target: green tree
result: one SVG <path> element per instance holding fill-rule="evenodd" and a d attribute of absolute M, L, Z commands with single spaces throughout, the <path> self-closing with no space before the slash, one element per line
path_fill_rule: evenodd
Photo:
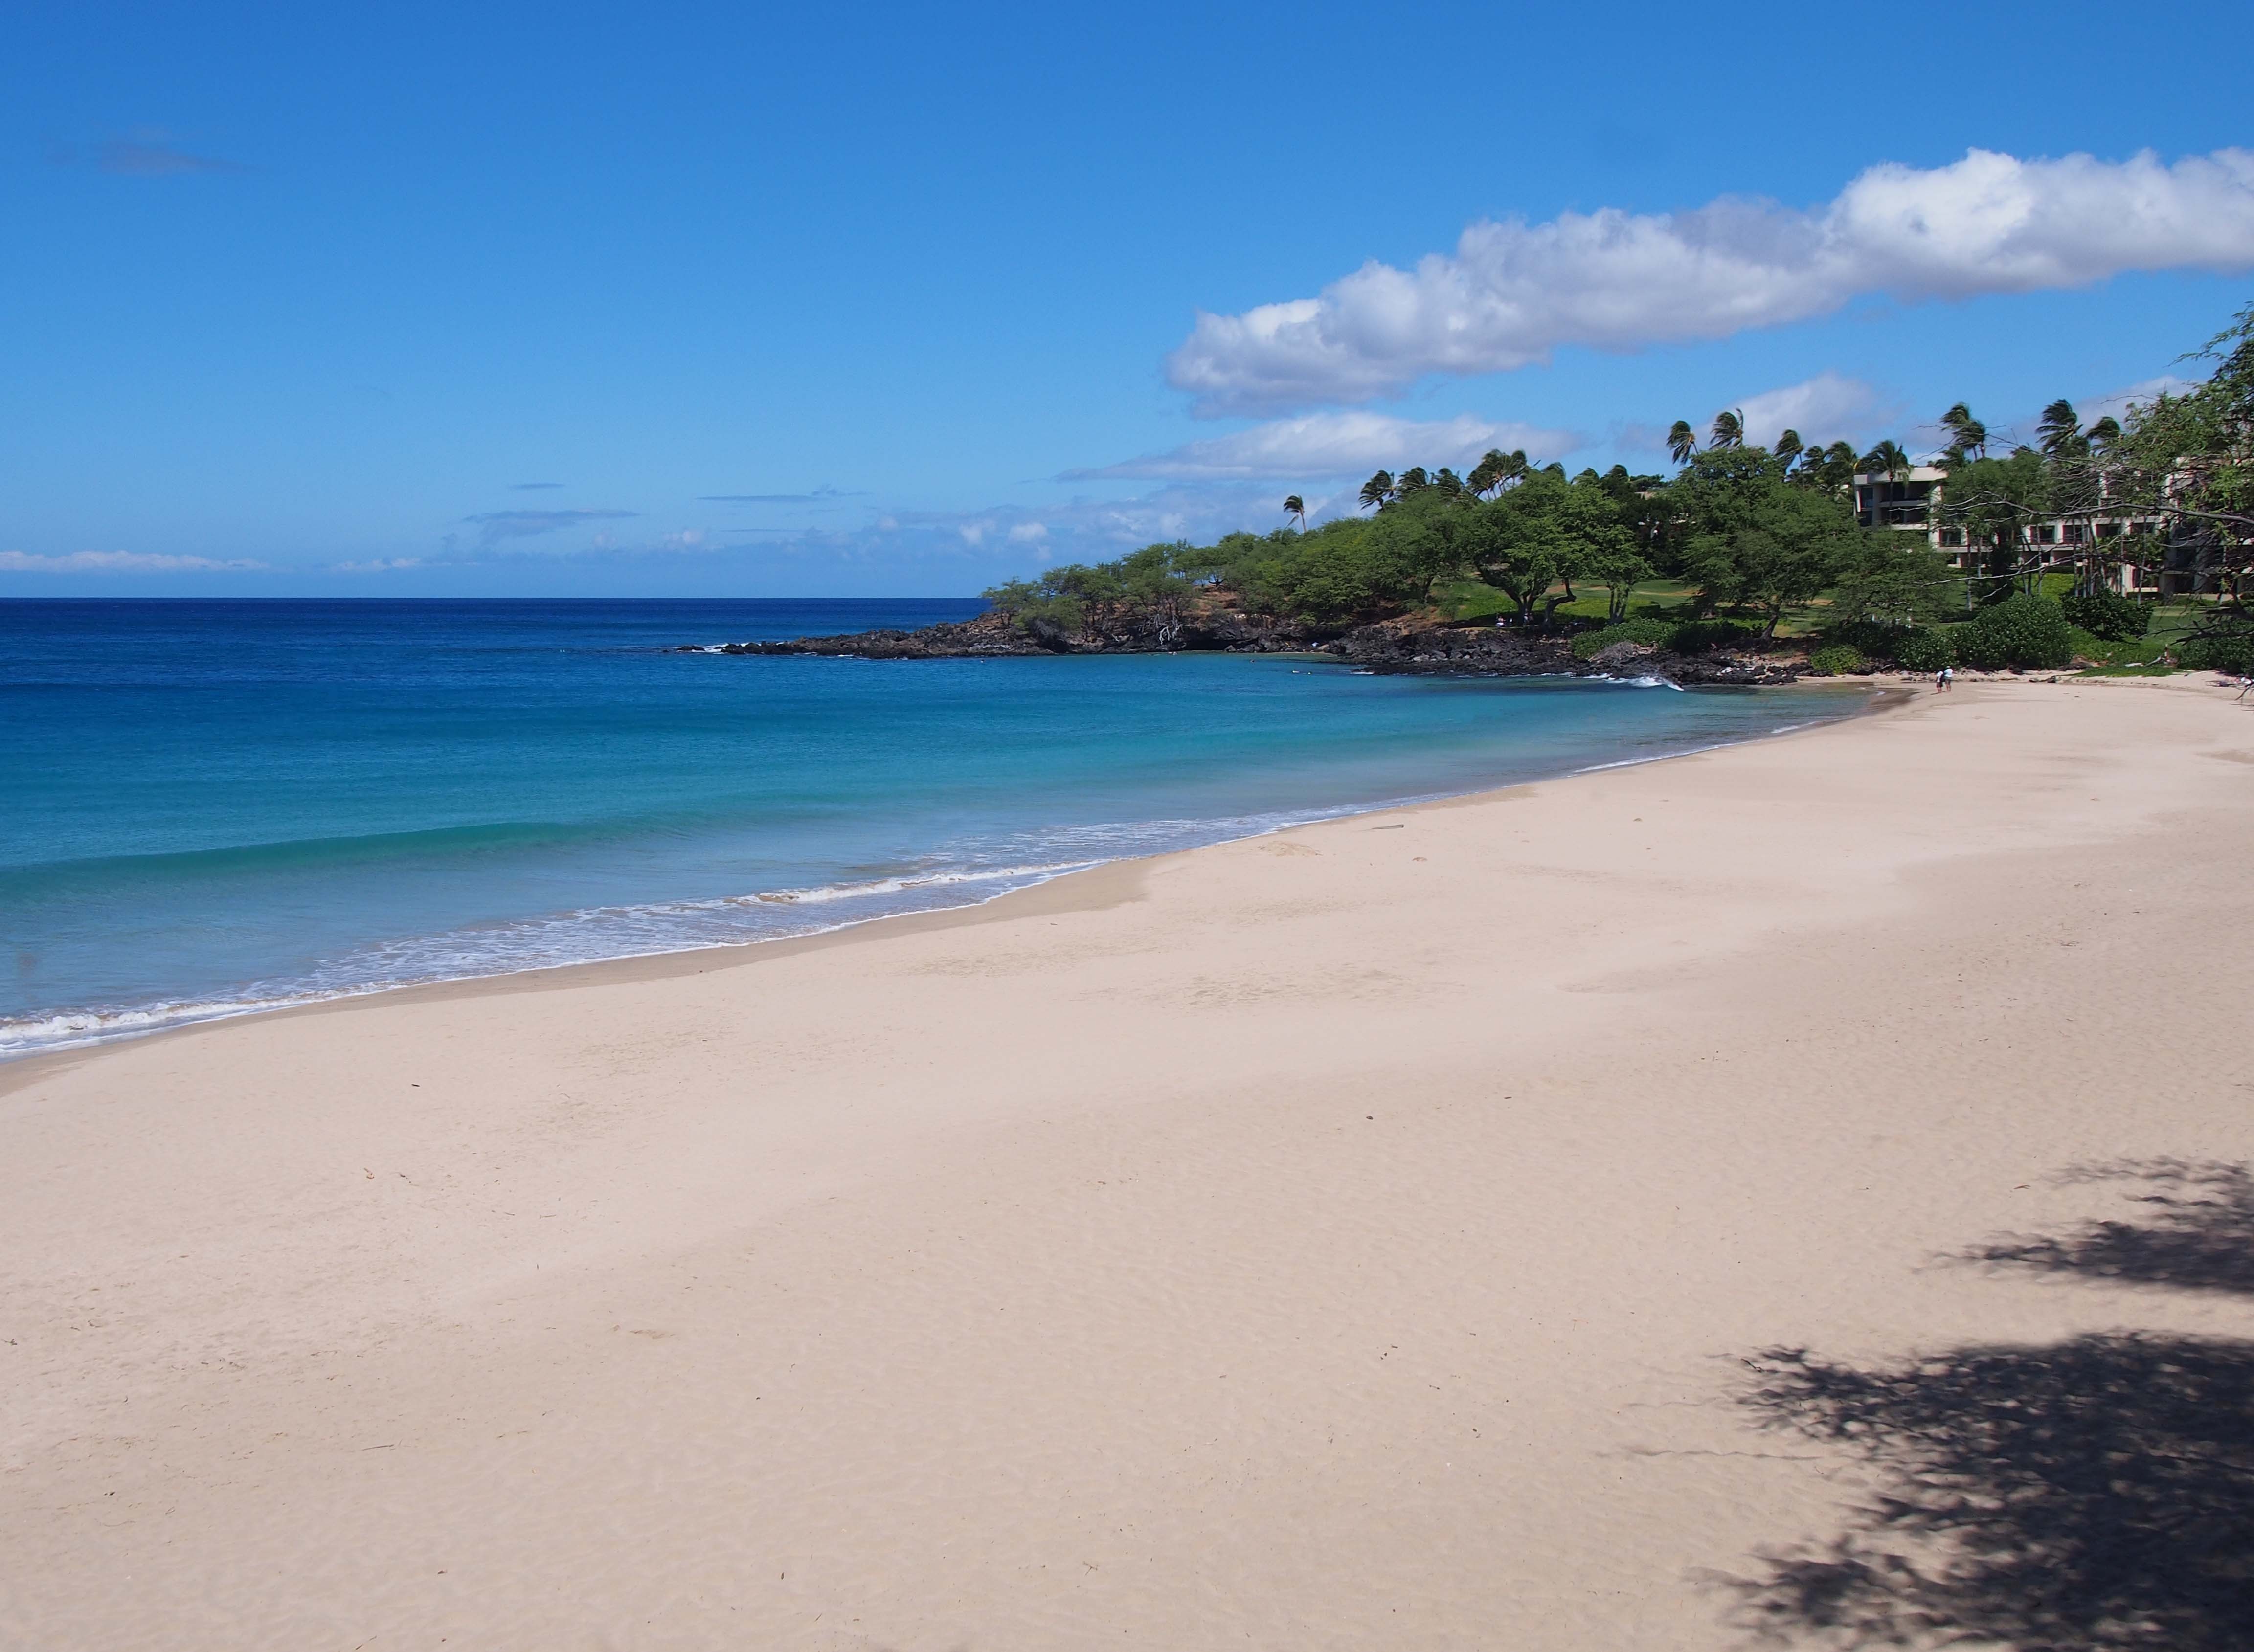
<path fill-rule="evenodd" d="M 1379 513 L 1363 536 L 1362 550 L 1369 569 L 1366 577 L 1376 597 L 1398 601 L 1429 600 L 1433 585 L 1438 579 L 1458 574 L 1470 564 L 1469 526 L 1474 511 L 1460 498 L 1431 484 L 1408 492 Z"/>
<path fill-rule="evenodd" d="M 1745 446 L 1745 431 L 1742 409 L 1718 413 L 1712 421 L 1710 445 L 1715 448 L 1735 448 Z"/>
<path fill-rule="evenodd" d="M 2032 584 L 2040 576 L 2031 550 L 2034 520 L 2050 508 L 2052 475 L 2040 453 L 2021 447 L 2006 458 L 1973 459 L 1951 467 L 1942 497 L 1942 521 L 1963 532 L 1967 550 L 1977 557 L 1977 570 L 1964 588 L 1967 606 L 1981 598 L 2001 599 L 2023 578 Z"/>
<path fill-rule="evenodd" d="M 1698 606 L 1706 612 L 1725 606 L 1753 611 L 1761 616 L 1764 637 L 1772 636 L 1786 611 L 1811 600 L 1829 585 L 1857 536 L 1850 508 L 1834 494 L 1791 484 L 1782 464 L 1760 449 L 1712 449 L 1698 457 L 1672 488 L 1684 536 L 1679 570 L 1694 584 Z"/>
<path fill-rule="evenodd" d="M 1394 480 L 1389 472 L 1382 469 L 1376 472 L 1362 486 L 1358 495 L 1361 507 L 1366 508 L 1375 506 L 1381 507 L 1393 495 Z"/>
<path fill-rule="evenodd" d="M 1650 561 L 1631 542 L 1597 550 L 1587 557 L 1584 570 L 1587 577 L 1605 584 L 1608 594 L 1607 617 L 1610 622 L 1618 622 L 1627 617 L 1629 602 L 1637 585 L 1653 577 L 1656 571 Z M 1615 524 L 1625 541 L 1628 531 L 1624 525 Z"/>
<path fill-rule="evenodd" d="M 1671 458 L 1679 465 L 1687 464 L 1697 450 L 1696 434 L 1687 421 L 1678 419 L 1671 425 L 1667 439 L 1667 449 Z"/>
<path fill-rule="evenodd" d="M 1622 608 L 1636 578 L 1648 576 L 1615 494 L 1592 472 L 1570 482 L 1554 467 L 1543 467 L 1510 491 L 1467 512 L 1463 552 L 1481 580 L 1513 598 L 1522 624 L 1530 624 L 1539 606 L 1546 625 L 1562 598 L 1550 598 L 1551 587 L 1584 576 L 1606 583 L 1616 606 Z"/>
<path fill-rule="evenodd" d="M 1792 480 L 1798 485 L 1844 498 L 1850 494 L 1859 461 L 1854 449 L 1843 440 L 1824 448 L 1805 449 L 1792 472 Z"/>
<path fill-rule="evenodd" d="M 2088 456 L 2088 441 L 2081 429 L 2078 416 L 2071 402 L 2062 397 L 2047 405 L 2040 416 L 2038 426 L 2040 452 L 2049 458 Z"/>
<path fill-rule="evenodd" d="M 1886 438 L 1877 444 L 1859 460 L 1864 472 L 1888 480 L 1905 480 L 1910 475 L 1913 466 L 1908 453 L 1893 438 Z"/>
<path fill-rule="evenodd" d="M 1940 618 L 1956 583 L 1955 572 L 1945 556 L 1930 549 L 1922 536 L 1886 528 L 1865 529 L 1843 545 L 1836 571 L 1831 612 L 1838 620 L 1905 626 Z"/>
<path fill-rule="evenodd" d="M 1984 424 L 1973 416 L 1966 403 L 1960 401 L 1950 407 L 1942 416 L 1941 424 L 1951 438 L 1944 458 L 1960 464 L 1969 458 L 1985 456 L 1988 431 Z"/>
<path fill-rule="evenodd" d="M 1302 497 L 1295 494 L 1287 496 L 1283 504 L 1283 511 L 1286 515 L 1296 517 L 1302 533 L 1306 530 L 1306 508 Z"/>
<path fill-rule="evenodd" d="M 2254 618 L 2246 606 L 2246 582 L 2254 567 L 2254 304 L 2238 310 L 2230 324 L 2188 357 L 2206 364 L 2208 376 L 2194 388 L 2132 407 L 2105 457 L 2109 494 L 2145 513 L 2166 515 L 2179 550 L 2189 558 L 2194 587 L 2216 597 L 2216 608 L 2200 623 L 2201 640 L 2191 654 L 2205 661 L 2254 658 Z"/>
<path fill-rule="evenodd" d="M 1466 480 L 1470 491 L 1482 498 L 1489 497 L 1515 484 L 1527 474 L 1531 467 L 1526 452 L 1522 449 L 1507 454 L 1500 450 L 1490 450 L 1472 470 Z"/>

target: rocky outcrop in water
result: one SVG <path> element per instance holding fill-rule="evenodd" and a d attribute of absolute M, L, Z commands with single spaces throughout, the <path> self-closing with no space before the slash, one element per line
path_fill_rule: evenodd
<path fill-rule="evenodd" d="M 1805 672 L 1802 661 L 1774 661 L 1760 655 L 1723 652 L 1690 655 L 1651 649 L 1632 643 L 1616 643 L 1592 659 L 1576 658 L 1569 637 L 1486 626 L 1407 626 L 1396 623 L 1357 628 L 1326 648 L 1361 668 L 1382 673 L 1510 676 L 1569 676 L 1620 678 L 1657 676 L 1682 684 L 1750 686 L 1792 682 Z"/>
<path fill-rule="evenodd" d="M 1789 682 L 1803 674 L 1803 663 L 1740 653 L 1679 655 L 1620 642 L 1589 661 L 1574 657 L 1570 637 L 1492 626 L 1397 620 L 1342 630 L 1218 609 L 1191 616 L 1145 612 L 1088 623 L 1072 632 L 1039 618 L 1022 626 L 999 612 L 910 631 L 892 630 L 687 648 L 681 651 L 768 656 L 825 656 L 894 660 L 1193 652 L 1326 654 L 1360 668 L 1384 674 L 1521 676 L 1662 677 L 1684 685 L 1755 685 Z"/>

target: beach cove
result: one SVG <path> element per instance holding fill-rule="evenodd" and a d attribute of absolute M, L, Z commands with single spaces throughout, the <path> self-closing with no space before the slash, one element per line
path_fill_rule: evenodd
<path fill-rule="evenodd" d="M 1985 682 L 1783 738 L 1097 867 L 965 911 L 906 916 L 826 936 L 410 990 L 205 1026 L 0 1068 L 7 1427 L 0 1465 L 0 1642 L 114 1648 L 668 1647 L 1724 1647 L 1740 1643 L 1772 1556 L 1838 1536 L 1883 1471 L 1744 1403 L 1772 1348 L 1871 1366 L 1978 1345 L 2049 1346 L 2122 1328 L 2236 1348 L 2254 1328 L 2244 1292 L 1953 1260 L 2000 1234 L 2052 1235 L 2132 1210 L 2113 1183 L 2056 1180 L 2078 1165 L 2254 1160 L 2254 1073 L 2243 1043 L 2254 711 L 2206 679 Z"/>

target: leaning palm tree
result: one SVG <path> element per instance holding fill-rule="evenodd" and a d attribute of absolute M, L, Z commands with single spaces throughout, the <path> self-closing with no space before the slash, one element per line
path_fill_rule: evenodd
<path fill-rule="evenodd" d="M 1671 457 L 1678 465 L 1686 464 L 1697 450 L 1696 434 L 1687 421 L 1678 419 L 1672 424 L 1667 438 L 1667 448 Z"/>
<path fill-rule="evenodd" d="M 1432 485 L 1431 479 L 1422 466 L 1413 466 L 1400 474 L 1396 482 L 1394 492 L 1395 497 L 1403 497 L 1425 490 Z"/>
<path fill-rule="evenodd" d="M 1488 452 L 1468 474 L 1466 483 L 1471 492 L 1482 498 L 1490 497 L 1524 478 L 1531 466 L 1523 448 L 1507 453 L 1499 449 Z"/>
<path fill-rule="evenodd" d="M 1960 401 L 1950 408 L 1942 416 L 1941 423 L 1950 437 L 1950 452 L 1962 458 L 1984 457 L 1989 434 L 1984 424 L 1973 416 L 1965 402 Z"/>
<path fill-rule="evenodd" d="M 1744 416 L 1741 409 L 1717 413 L 1712 423 L 1710 444 L 1716 449 L 1742 447 L 1745 440 Z"/>
<path fill-rule="evenodd" d="M 2043 454 L 2052 457 L 2072 457 L 2087 446 L 2079 425 L 2078 416 L 2072 403 L 2065 398 L 2060 398 L 2045 408 L 2038 422 L 2039 444 Z"/>
<path fill-rule="evenodd" d="M 2118 421 L 2110 415 L 2102 416 L 2091 424 L 2084 434 L 2087 440 L 2093 447 L 2102 450 L 2109 448 L 2119 441 L 2122 432 Z"/>
<path fill-rule="evenodd" d="M 1300 530 L 1305 532 L 1306 525 L 1306 509 L 1302 497 L 1295 494 L 1286 497 L 1283 504 L 1283 511 L 1288 516 L 1295 516 L 1298 520 Z"/>
<path fill-rule="evenodd" d="M 1392 477 L 1387 471 L 1380 470 L 1363 484 L 1359 494 L 1359 504 L 1364 508 L 1375 506 L 1382 507 L 1394 494 L 1394 481 Z"/>
<path fill-rule="evenodd" d="M 1804 445 L 1799 433 L 1795 430 L 1788 428 L 1781 432 L 1773 446 L 1772 452 L 1788 466 L 1804 451 Z"/>
<path fill-rule="evenodd" d="M 1893 438 L 1885 438 L 1879 443 L 1858 462 L 1866 473 L 1887 480 L 1906 480 L 1911 472 L 1912 466 L 1908 454 Z"/>

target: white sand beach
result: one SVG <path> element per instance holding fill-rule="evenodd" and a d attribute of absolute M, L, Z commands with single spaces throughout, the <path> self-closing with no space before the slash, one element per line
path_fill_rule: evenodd
<path fill-rule="evenodd" d="M 2075 1163 L 2125 1158 L 2254 1160 L 2254 1070 L 2242 1028 L 2254 994 L 2254 710 L 2208 680 L 1989 682 L 1769 742 L 1317 826 L 1076 876 L 983 906 L 800 942 L 404 993 L 237 1021 L 0 1068 L 0 1645 L 56 1649 L 732 1648 L 1709 1648 L 1742 1643 L 1725 1578 L 1837 1530 L 1869 1475 L 1844 1450 L 1760 1429 L 1734 1397 L 1753 1353 L 1782 1345 L 1857 1361 L 2119 1326 L 2254 1336 L 2254 1301 L 1950 1264 L 1966 1245 L 2118 1211 L 2118 1190 L 2049 1180 Z"/>

